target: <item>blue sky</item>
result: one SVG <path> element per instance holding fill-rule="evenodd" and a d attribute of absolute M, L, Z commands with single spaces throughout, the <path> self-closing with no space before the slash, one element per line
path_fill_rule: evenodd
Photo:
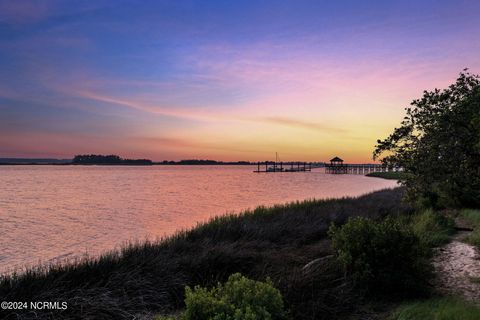
<path fill-rule="evenodd" d="M 384 136 L 401 120 L 404 107 L 424 90 L 448 86 L 463 68 L 468 67 L 476 74 L 480 69 L 480 3 L 476 1 L 144 1 L 0 1 L 0 157 L 71 157 L 78 153 L 115 153 L 128 157 L 146 157 L 154 159 L 206 158 L 260 160 L 280 151 L 286 159 L 324 160 L 334 153 L 355 161 L 369 161 L 375 140 Z"/>

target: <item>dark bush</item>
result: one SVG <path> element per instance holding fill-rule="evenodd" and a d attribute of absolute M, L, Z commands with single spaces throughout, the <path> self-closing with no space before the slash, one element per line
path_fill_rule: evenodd
<path fill-rule="evenodd" d="M 427 283 L 431 276 L 431 267 L 428 260 L 431 253 L 429 247 L 416 236 L 411 227 L 391 217 L 379 222 L 363 217 L 350 218 L 342 227 L 331 226 L 329 233 L 332 239 L 332 245 L 335 250 L 346 275 L 353 283 L 356 289 L 364 290 L 367 294 L 378 294 L 387 293 L 391 296 L 413 296 L 426 293 Z"/>

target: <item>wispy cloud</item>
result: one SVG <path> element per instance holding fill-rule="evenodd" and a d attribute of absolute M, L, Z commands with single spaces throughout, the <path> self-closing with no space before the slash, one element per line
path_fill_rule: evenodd
<path fill-rule="evenodd" d="M 140 101 L 131 100 L 118 98 L 106 95 L 85 91 L 70 92 L 76 96 L 82 98 L 121 106 L 144 112 L 157 115 L 181 118 L 194 120 L 207 121 L 218 120 L 220 117 L 207 114 L 208 113 L 197 113 L 193 110 L 187 109 L 182 110 L 182 108 L 177 106 L 175 107 L 169 107 L 150 104 Z"/>
<path fill-rule="evenodd" d="M 169 107 L 147 104 L 137 101 L 127 100 L 89 92 L 82 91 L 75 93 L 80 97 L 93 100 L 122 106 L 134 109 L 140 111 L 158 115 L 201 121 L 216 121 L 220 122 L 225 121 L 259 123 L 283 126 L 298 129 L 302 129 L 318 131 L 324 133 L 346 133 L 347 130 L 330 126 L 317 122 L 313 122 L 289 117 L 271 116 L 265 116 L 256 118 L 239 115 L 238 112 L 231 114 L 205 113 L 207 112 L 198 113 L 190 109 L 182 109 L 178 107 Z"/>
<path fill-rule="evenodd" d="M 277 125 L 281 125 L 296 128 L 306 129 L 311 130 L 320 131 L 324 133 L 332 132 L 333 133 L 346 133 L 347 130 L 326 125 L 321 123 L 311 122 L 293 118 L 283 117 L 264 117 L 256 120 L 251 118 L 252 121 L 256 121 L 264 123 L 269 123 Z"/>
<path fill-rule="evenodd" d="M 23 26 L 36 23 L 41 22 L 53 17 L 70 17 L 87 13 L 106 7 L 110 7 L 118 5 L 116 1 L 108 3 L 108 0 L 87 1 L 81 0 L 74 3 L 57 0 L 0 0 L 0 22 L 15 26 Z"/>
<path fill-rule="evenodd" d="M 261 152 L 265 151 L 260 148 L 254 148 L 242 147 L 237 144 L 233 144 L 226 141 L 222 143 L 207 142 L 199 139 L 171 137 L 132 137 L 130 140 L 136 143 L 161 146 L 163 148 L 193 150 L 191 149 L 204 150 L 209 150 L 229 152 L 248 153 L 252 153 L 252 154 Z"/>
<path fill-rule="evenodd" d="M 16 24 L 33 23 L 42 20 L 48 16 L 50 12 L 52 5 L 52 1 L 45 1 L 39 0 L 35 1 L 29 0 L 22 1 L 10 0 L 4 0 L 0 2 L 0 22 L 11 24 Z"/>

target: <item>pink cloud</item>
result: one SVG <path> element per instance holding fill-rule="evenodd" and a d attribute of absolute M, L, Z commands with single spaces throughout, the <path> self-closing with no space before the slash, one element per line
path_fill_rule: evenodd
<path fill-rule="evenodd" d="M 298 128 L 318 131 L 323 132 L 331 132 L 335 134 L 341 133 L 345 133 L 347 130 L 341 128 L 337 128 L 323 124 L 319 122 L 309 121 L 292 118 L 286 117 L 270 116 L 268 117 L 252 118 L 248 121 L 263 123 L 267 123 L 277 125 L 286 126 L 294 128 Z"/>

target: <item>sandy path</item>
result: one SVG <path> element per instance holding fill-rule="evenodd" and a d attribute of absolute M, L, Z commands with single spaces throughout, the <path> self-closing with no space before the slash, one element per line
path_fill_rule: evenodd
<path fill-rule="evenodd" d="M 480 303 L 480 254 L 477 249 L 473 246 L 464 242 L 465 237 L 469 234 L 466 232 L 460 232 L 455 236 L 451 242 L 443 247 L 439 248 L 433 262 L 437 276 L 436 284 L 440 292 L 447 294 L 451 294 L 461 296 L 466 300 L 471 302 Z M 477 278 L 477 281 L 472 280 Z"/>

